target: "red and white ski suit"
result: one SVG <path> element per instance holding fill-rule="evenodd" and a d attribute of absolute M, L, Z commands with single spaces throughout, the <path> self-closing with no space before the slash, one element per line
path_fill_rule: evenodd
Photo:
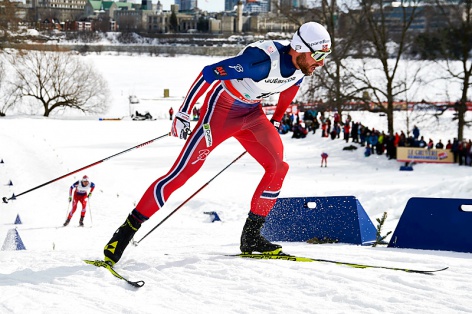
<path fill-rule="evenodd" d="M 93 182 L 90 182 L 86 185 L 83 184 L 82 181 L 76 181 L 70 188 L 69 195 L 71 196 L 74 189 L 75 189 L 74 194 L 73 192 L 72 206 L 71 210 L 68 215 L 68 220 L 70 220 L 75 212 L 77 208 L 78 203 L 80 202 L 82 207 L 81 213 L 81 217 L 84 217 L 87 209 L 88 195 L 94 191 L 95 185 Z"/>
<path fill-rule="evenodd" d="M 189 114 L 197 100 L 206 93 L 199 120 L 169 172 L 152 183 L 139 201 L 133 213 L 136 218 L 145 221 L 163 206 L 172 193 L 179 188 L 202 167 L 208 156 L 219 144 L 231 137 L 239 141 L 246 150 L 264 169 L 264 174 L 251 200 L 250 211 L 255 214 L 266 217 L 273 207 L 280 192 L 284 179 L 289 167 L 283 160 L 283 145 L 277 130 L 262 110 L 261 100 L 271 94 L 280 93 L 277 108 L 272 118 L 276 121 L 280 121 L 296 94 L 303 79 L 303 74 L 293 66 L 291 58 L 285 54 L 289 47 L 270 43 L 260 46 L 252 46 L 263 51 L 263 61 L 245 59 L 262 58 L 258 51 L 251 50 L 252 55 L 243 54 L 206 67 L 192 85 L 179 111 Z M 280 75 L 282 69 L 288 69 L 292 72 L 287 76 Z M 256 81 L 250 78 L 261 74 L 266 73 Z M 260 92 L 265 88 L 267 93 Z M 279 69 L 275 66 L 279 61 Z M 255 95 L 250 94 L 255 90 Z"/>

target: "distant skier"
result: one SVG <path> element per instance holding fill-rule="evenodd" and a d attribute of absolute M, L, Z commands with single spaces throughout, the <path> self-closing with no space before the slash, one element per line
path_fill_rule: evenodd
<path fill-rule="evenodd" d="M 83 222 L 86 212 L 88 199 L 92 194 L 95 187 L 94 183 L 90 181 L 87 175 L 84 175 L 81 181 L 77 181 L 70 187 L 69 194 L 69 202 L 72 202 L 72 207 L 64 224 L 62 225 L 66 226 L 69 224 L 71 219 L 77 208 L 78 203 L 80 202 L 82 207 L 81 216 L 79 222 L 79 226 L 85 226 Z M 72 197 L 72 193 L 75 188 L 75 190 Z"/>
<path fill-rule="evenodd" d="M 324 152 L 321 155 L 321 166 L 322 168 L 324 163 L 325 167 L 327 167 L 327 162 L 328 154 Z"/>
<path fill-rule="evenodd" d="M 314 71 L 324 65 L 325 58 L 330 54 L 331 41 L 329 33 L 322 25 L 314 22 L 309 22 L 302 25 L 294 34 L 290 44 L 286 45 L 270 40 L 256 42 L 245 47 L 238 55 L 204 67 L 194 82 L 174 118 L 170 135 L 186 140 L 184 147 L 169 172 L 152 183 L 124 222 L 114 233 L 104 249 L 105 261 L 112 265 L 119 261 L 125 249 L 142 224 L 163 207 L 168 198 L 201 168 L 211 152 L 220 144 L 230 138 L 235 138 L 264 169 L 264 173 L 251 200 L 248 216 L 242 230 L 240 248 L 242 252 L 259 252 L 267 254 L 280 254 L 281 246 L 270 242 L 261 235 L 261 230 L 267 216 L 276 202 L 289 166 L 284 160 L 283 144 L 277 130 L 284 114 L 296 95 L 305 76 L 312 76 Z M 261 102 L 273 94 L 279 94 L 277 106 L 271 120 L 263 113 Z M 190 128 L 191 114 L 196 102 L 205 95 L 198 122 L 192 132 Z"/>

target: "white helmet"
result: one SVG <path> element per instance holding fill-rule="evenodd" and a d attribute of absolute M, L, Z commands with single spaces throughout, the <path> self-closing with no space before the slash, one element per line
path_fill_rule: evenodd
<path fill-rule="evenodd" d="M 318 23 L 314 22 L 309 22 L 302 25 L 293 36 L 290 44 L 293 49 L 299 53 L 327 50 L 331 47 L 331 39 L 329 34 L 325 27 Z"/>

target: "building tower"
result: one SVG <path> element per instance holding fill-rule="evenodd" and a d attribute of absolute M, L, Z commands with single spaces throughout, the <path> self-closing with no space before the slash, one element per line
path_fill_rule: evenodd
<path fill-rule="evenodd" d="M 235 26 L 235 33 L 239 33 L 238 34 L 242 32 L 243 18 L 242 20 L 243 6 L 243 2 L 240 0 L 237 4 Z"/>
<path fill-rule="evenodd" d="M 175 0 L 175 4 L 179 4 L 179 6 L 181 11 L 190 11 L 197 7 L 198 1 L 196 0 Z"/>
<path fill-rule="evenodd" d="M 141 9 L 144 10 L 152 10 L 152 0 L 141 0 Z"/>

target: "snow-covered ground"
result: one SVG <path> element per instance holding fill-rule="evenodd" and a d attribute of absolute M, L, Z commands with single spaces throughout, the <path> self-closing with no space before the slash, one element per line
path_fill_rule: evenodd
<path fill-rule="evenodd" d="M 168 170 L 182 147 L 183 141 L 176 138 L 165 137 L 151 144 L 115 157 L 88 169 L 27 193 L 6 204 L 0 204 L 0 245 L 10 230 L 16 228 L 27 250 L 0 251 L 0 313 L 421 313 L 471 313 L 472 302 L 469 293 L 472 278 L 472 254 L 444 251 L 434 251 L 336 244 L 281 243 L 286 252 L 310 257 L 376 265 L 432 269 L 448 266 L 449 270 L 430 276 L 378 269 L 357 269 L 333 264 L 246 260 L 223 256 L 239 252 L 239 239 L 252 195 L 262 175 L 262 168 L 249 156 L 244 156 L 213 181 L 137 246 L 129 246 L 115 269 L 132 280 L 145 280 L 144 287 L 136 289 L 110 275 L 106 270 L 87 265 L 81 260 L 102 258 L 103 247 L 134 206 L 150 183 Z M 170 105 L 159 100 L 152 109 L 156 121 L 133 121 L 128 118 L 118 121 L 98 120 L 104 117 L 123 117 L 129 115 L 128 96 L 133 93 L 141 99 L 160 98 L 165 88 L 169 88 L 176 104 L 184 95 L 202 66 L 214 59 L 203 57 L 166 58 L 93 56 L 96 67 L 109 82 L 113 97 L 111 110 L 102 117 L 52 117 L 8 116 L 0 120 L 0 160 L 0 197 L 18 194 L 80 168 L 167 133 L 171 122 L 165 115 Z M 453 165 L 417 164 L 412 172 L 399 171 L 400 163 L 381 156 L 364 157 L 363 150 L 343 151 L 346 142 L 322 138 L 317 133 L 304 139 L 291 139 L 290 134 L 281 136 L 285 146 L 285 158 L 290 166 L 280 197 L 356 195 L 373 222 L 386 211 L 388 216 L 383 232 L 394 230 L 408 200 L 413 197 L 471 198 L 472 168 Z M 136 235 L 138 240 L 245 150 L 234 140 L 229 140 L 216 149 L 199 172 L 171 197 L 165 207 L 146 222 Z M 86 173 L 96 185 L 85 221 L 85 228 L 77 228 L 79 216 L 76 212 L 69 227 L 62 228 L 68 208 L 68 188 Z M 449 115 L 437 123 L 418 118 L 414 120 L 425 137 L 446 141 L 456 136 L 456 128 Z M 373 113 L 351 112 L 353 119 L 380 130 L 386 130 L 385 118 Z M 328 168 L 320 168 L 320 153 L 329 152 Z M 211 223 L 207 211 L 216 211 L 222 221 Z M 406 131 L 404 117 L 399 114 L 395 126 Z M 464 138 L 472 138 L 472 131 L 467 129 Z M 23 224 L 13 224 L 18 214 Z"/>

